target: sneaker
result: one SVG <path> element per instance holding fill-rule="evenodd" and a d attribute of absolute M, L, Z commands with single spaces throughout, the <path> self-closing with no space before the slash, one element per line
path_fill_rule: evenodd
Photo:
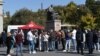
<path fill-rule="evenodd" d="M 66 50 L 63 50 L 63 52 L 66 52 Z"/>
<path fill-rule="evenodd" d="M 100 50 L 97 51 L 100 52 Z"/>
<path fill-rule="evenodd" d="M 34 54 L 37 52 L 35 51 L 31 52 Z"/>
<path fill-rule="evenodd" d="M 9 53 L 7 56 L 11 56 Z"/>

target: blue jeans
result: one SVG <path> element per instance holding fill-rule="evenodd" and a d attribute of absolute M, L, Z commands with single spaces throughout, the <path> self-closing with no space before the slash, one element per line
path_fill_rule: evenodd
<path fill-rule="evenodd" d="M 66 41 L 65 49 L 67 50 L 70 50 L 71 44 L 71 39 L 67 40 Z"/>
<path fill-rule="evenodd" d="M 53 41 L 49 41 L 49 50 L 55 50 L 55 41 L 51 40 Z"/>
<path fill-rule="evenodd" d="M 94 48 L 95 50 L 99 50 L 99 43 L 94 43 Z"/>
<path fill-rule="evenodd" d="M 19 56 L 23 56 L 22 54 L 23 50 L 22 52 L 23 48 L 22 46 L 24 45 L 21 43 L 18 44 L 16 44 L 17 49 L 16 50 L 16 55 Z"/>
<path fill-rule="evenodd" d="M 52 49 L 55 50 L 55 41 L 52 41 Z"/>
<path fill-rule="evenodd" d="M 76 44 L 77 46 L 76 40 L 77 39 L 72 39 L 73 49 L 76 50 Z"/>
<path fill-rule="evenodd" d="M 29 41 L 29 50 L 30 52 L 35 50 L 35 42 L 33 41 Z"/>
<path fill-rule="evenodd" d="M 100 50 L 100 43 L 98 43 L 98 50 Z"/>
<path fill-rule="evenodd" d="M 48 41 L 44 41 L 43 43 L 43 47 L 44 51 L 48 51 Z"/>

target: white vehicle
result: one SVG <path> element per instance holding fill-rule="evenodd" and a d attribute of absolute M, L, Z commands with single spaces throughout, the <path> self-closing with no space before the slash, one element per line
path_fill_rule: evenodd
<path fill-rule="evenodd" d="M 8 25 L 7 30 L 7 32 L 10 32 L 12 30 L 16 30 L 20 27 L 24 26 L 26 25 Z"/>

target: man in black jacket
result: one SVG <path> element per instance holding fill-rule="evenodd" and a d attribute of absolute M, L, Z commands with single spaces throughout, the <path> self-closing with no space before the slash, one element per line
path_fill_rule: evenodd
<path fill-rule="evenodd" d="M 98 37 L 98 32 L 99 31 L 95 30 L 93 32 L 93 39 L 94 49 L 98 51 L 99 51 L 99 49 L 98 42 L 99 44 Z"/>
<path fill-rule="evenodd" d="M 81 51 L 82 56 L 84 54 L 83 51 L 83 33 L 81 29 L 77 29 L 76 36 L 77 48 L 77 52 L 78 54 L 80 49 Z"/>
<path fill-rule="evenodd" d="M 89 53 L 90 54 L 94 53 L 93 52 L 93 46 L 94 48 L 93 43 L 93 32 L 89 29 L 87 34 L 86 35 L 86 41 Z"/>

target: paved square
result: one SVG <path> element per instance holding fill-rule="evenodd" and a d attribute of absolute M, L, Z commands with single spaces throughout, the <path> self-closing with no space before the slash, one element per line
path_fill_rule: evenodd
<path fill-rule="evenodd" d="M 35 54 L 29 54 L 28 50 L 25 48 L 24 48 L 23 52 L 23 56 L 100 56 L 100 53 L 96 51 L 93 52 L 95 53 L 91 55 L 87 54 L 88 52 L 86 50 L 84 55 L 82 55 L 78 54 L 74 52 L 70 52 L 70 53 L 59 51 L 55 51 L 43 52 L 37 51 L 37 53 Z M 6 56 L 6 47 L 0 47 L 0 56 Z M 13 53 L 13 55 L 11 56 L 17 56 L 15 54 L 17 53 Z"/>

